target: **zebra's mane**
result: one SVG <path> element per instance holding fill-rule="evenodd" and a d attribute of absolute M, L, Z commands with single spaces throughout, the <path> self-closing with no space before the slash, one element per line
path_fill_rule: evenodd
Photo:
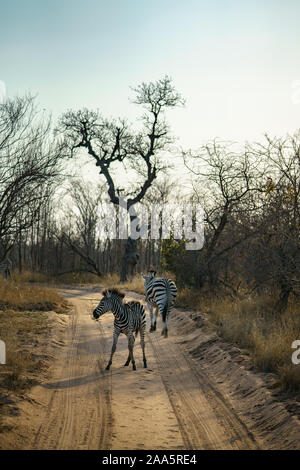
<path fill-rule="evenodd" d="M 123 299 L 125 296 L 125 294 L 119 290 L 115 288 L 110 288 L 112 289 L 105 289 L 102 293 L 103 296 L 106 297 L 110 294 L 111 295 L 113 295 L 119 298 L 119 299 Z"/>

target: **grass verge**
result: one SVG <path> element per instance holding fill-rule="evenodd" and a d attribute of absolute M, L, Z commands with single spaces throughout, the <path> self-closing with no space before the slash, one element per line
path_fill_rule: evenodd
<path fill-rule="evenodd" d="M 275 314 L 275 306 L 276 296 L 262 295 L 250 299 L 236 300 L 227 297 L 223 298 L 203 298 L 198 305 L 198 309 L 209 312 L 209 318 L 220 336 L 225 340 L 235 344 L 246 351 L 250 356 L 254 365 L 258 370 L 277 374 L 281 388 L 284 392 L 300 393 L 300 364 L 292 364 L 292 343 L 300 338 L 300 304 L 298 299 L 291 299 L 286 311 L 282 315 Z M 196 298 L 190 297 L 193 308 L 198 304 Z"/>
<path fill-rule="evenodd" d="M 7 427 L 3 420 L 10 410 L 15 410 L 14 397 L 22 394 L 35 383 L 41 371 L 46 370 L 48 366 L 45 350 L 51 334 L 52 323 L 47 312 L 51 310 L 60 313 L 68 312 L 68 303 L 54 290 L 5 280 L 0 277 L 0 339 L 5 342 L 6 352 L 6 364 L 0 364 L 0 432 L 4 432 Z"/>

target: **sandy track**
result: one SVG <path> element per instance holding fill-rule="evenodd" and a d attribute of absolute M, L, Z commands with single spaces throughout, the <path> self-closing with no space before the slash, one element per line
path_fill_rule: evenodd
<path fill-rule="evenodd" d="M 247 431 L 224 398 L 219 396 L 207 379 L 196 371 L 193 361 L 176 341 L 176 336 L 173 332 L 168 339 L 161 338 L 159 331 L 147 335 L 147 351 L 148 369 L 142 369 L 142 356 L 138 339 L 136 343 L 135 352 L 138 371 L 134 372 L 130 367 L 124 369 L 123 365 L 127 357 L 127 340 L 124 334 L 120 336 L 112 367 L 108 373 L 103 370 L 108 359 L 112 341 L 113 315 L 109 313 L 98 322 L 91 321 L 91 312 L 99 300 L 99 294 L 88 292 L 72 292 L 66 295 L 75 307 L 69 341 L 65 348 L 66 360 L 58 369 L 56 378 L 46 386 L 52 397 L 50 401 L 47 414 L 39 429 L 35 443 L 35 448 L 50 448 L 171 449 L 253 449 L 259 446 Z M 127 299 L 134 298 L 127 295 Z"/>
<path fill-rule="evenodd" d="M 187 357 L 184 351 L 175 343 L 173 338 L 169 338 L 168 344 L 164 339 L 151 334 L 150 342 L 155 351 L 157 361 L 167 393 L 180 427 L 186 449 L 256 449 L 258 445 L 242 424 L 232 409 L 226 402 L 225 398 L 219 395 L 205 375 L 199 373 L 193 365 L 191 358 Z"/>
<path fill-rule="evenodd" d="M 104 356 L 105 338 L 98 342 L 98 333 L 91 320 L 87 310 L 88 302 L 80 292 L 72 291 L 65 296 L 74 304 L 74 314 L 72 315 L 70 327 L 66 332 L 65 344 L 55 364 L 51 380 L 35 390 L 36 399 L 42 402 L 46 411 L 38 428 L 32 448 L 41 449 L 106 449 L 110 441 L 111 421 L 111 405 L 110 401 L 111 377 L 103 373 L 104 365 L 103 360 Z"/>
<path fill-rule="evenodd" d="M 61 292 L 74 306 L 74 311 L 58 342 L 49 376 L 42 384 L 33 388 L 28 400 L 21 408 L 19 434 L 8 448 L 63 449 L 254 449 L 260 446 L 245 427 L 228 401 L 209 380 L 207 374 L 196 366 L 194 360 L 184 349 L 182 338 L 176 335 L 175 328 L 170 327 L 170 335 L 167 339 L 160 337 L 160 331 L 146 335 L 146 350 L 148 369 L 143 369 L 141 349 L 138 338 L 134 349 L 137 371 L 132 371 L 132 367 L 122 367 L 128 354 L 126 337 L 121 334 L 110 372 L 104 371 L 112 345 L 113 315 L 108 313 L 97 322 L 92 319 L 91 312 L 98 302 L 100 294 L 90 289 L 67 289 Z M 140 297 L 132 293 L 127 293 L 126 300 Z"/>

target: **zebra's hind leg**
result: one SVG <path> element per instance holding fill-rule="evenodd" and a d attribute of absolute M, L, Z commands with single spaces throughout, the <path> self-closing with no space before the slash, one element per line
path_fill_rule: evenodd
<path fill-rule="evenodd" d="M 147 302 L 147 306 L 150 312 L 150 330 L 148 331 L 152 332 L 155 331 L 156 327 L 156 323 L 157 322 L 153 323 L 153 309 L 151 304 Z"/>
<path fill-rule="evenodd" d="M 126 362 L 124 365 L 124 366 L 128 366 L 131 360 L 133 370 L 136 370 L 135 362 L 133 354 L 133 351 L 135 339 L 132 331 L 128 336 L 128 344 L 129 354 Z"/>
<path fill-rule="evenodd" d="M 161 335 L 164 335 L 165 338 L 169 337 L 168 336 L 168 328 L 164 326 L 163 330 L 161 331 Z"/>
<path fill-rule="evenodd" d="M 112 359 L 115 352 L 118 340 L 119 335 L 115 332 L 114 331 L 113 339 L 113 343 L 110 358 L 108 363 L 106 367 L 106 370 L 109 370 L 112 363 Z"/>
<path fill-rule="evenodd" d="M 126 367 L 130 364 L 132 357 L 130 351 L 129 342 L 132 341 L 132 339 L 131 341 L 129 335 L 128 338 L 128 346 L 129 352 L 126 362 L 125 361 L 124 367 Z M 133 342 L 134 342 L 134 336 L 133 338 Z"/>
<path fill-rule="evenodd" d="M 159 309 L 159 308 L 157 305 L 155 308 L 155 316 L 153 328 L 153 331 L 156 331 L 156 326 L 157 320 Z"/>
<path fill-rule="evenodd" d="M 167 324 L 168 314 L 168 305 L 165 305 L 162 312 L 163 328 L 161 334 L 162 335 L 166 338 L 168 337 L 168 328 Z"/>
<path fill-rule="evenodd" d="M 144 330 L 140 330 L 140 342 L 142 350 L 143 356 L 143 360 L 144 368 L 147 368 L 147 362 L 145 354 L 145 342 L 144 338 L 145 334 L 145 330 L 143 329 Z"/>

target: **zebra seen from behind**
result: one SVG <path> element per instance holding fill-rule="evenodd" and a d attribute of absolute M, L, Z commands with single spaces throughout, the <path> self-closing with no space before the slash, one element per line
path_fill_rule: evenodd
<path fill-rule="evenodd" d="M 150 322 L 151 320 L 150 332 L 156 331 L 156 323 L 159 309 L 164 325 L 161 333 L 164 337 L 168 337 L 168 327 L 167 323 L 169 314 L 174 305 L 177 294 L 177 289 L 175 283 L 171 280 L 167 278 L 156 278 L 156 271 L 150 271 L 148 275 L 141 274 L 144 280 L 146 301 L 150 312 Z M 153 307 L 155 310 L 155 318 L 153 318 Z"/>
<path fill-rule="evenodd" d="M 109 370 L 112 363 L 112 359 L 115 351 L 120 333 L 124 333 L 128 339 L 128 348 L 129 352 L 127 360 L 124 366 L 128 366 L 131 360 L 133 369 L 136 370 L 135 362 L 133 354 L 134 343 L 135 341 L 134 333 L 138 334 L 140 331 L 140 340 L 143 356 L 144 369 L 147 367 L 147 363 L 145 353 L 145 341 L 146 319 L 146 313 L 144 307 L 138 302 L 123 303 L 124 294 L 117 289 L 107 289 L 102 292 L 103 297 L 98 305 L 93 312 L 93 317 L 97 319 L 105 313 L 109 311 L 113 313 L 115 318 L 114 322 L 113 343 L 110 358 L 105 370 Z"/>

